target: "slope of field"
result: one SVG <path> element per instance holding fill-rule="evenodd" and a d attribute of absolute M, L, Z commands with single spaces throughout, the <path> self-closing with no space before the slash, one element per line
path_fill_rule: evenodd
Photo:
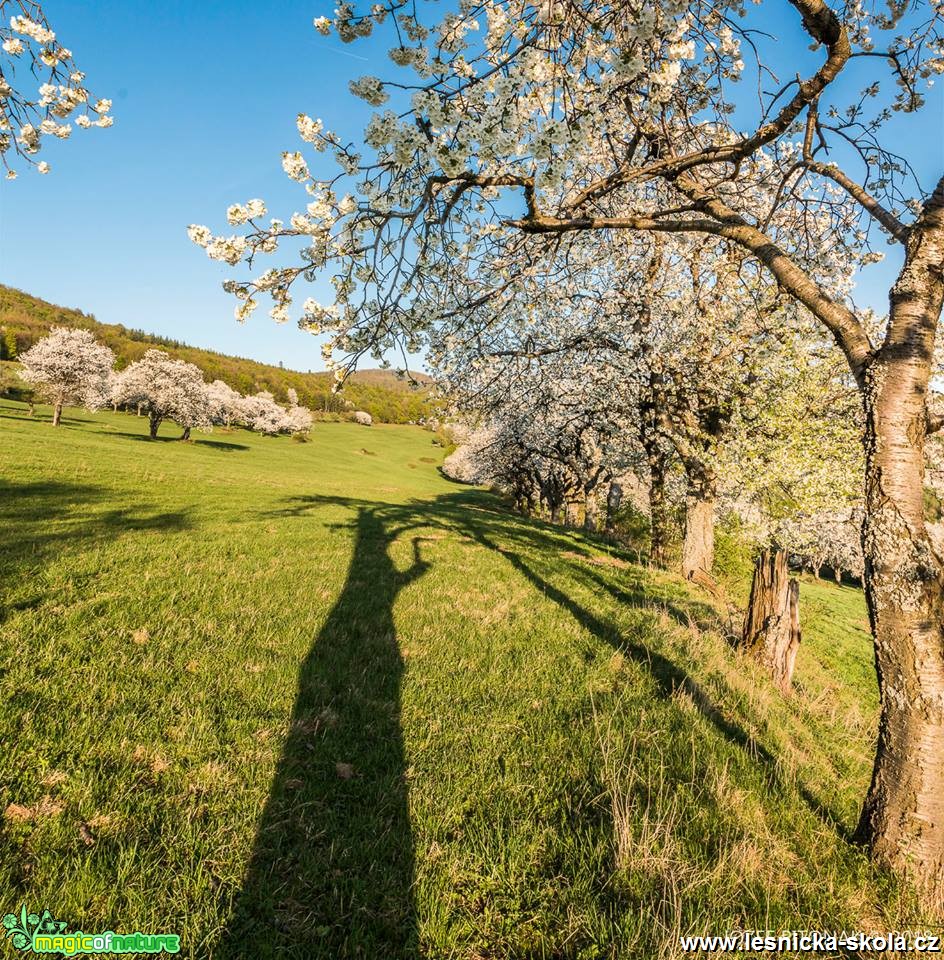
<path fill-rule="evenodd" d="M 848 840 L 869 775 L 877 696 L 860 592 L 824 584 L 803 585 L 804 630 L 794 696 L 786 700 L 723 640 L 717 611 L 671 576 L 634 565 L 583 535 L 515 518 L 490 493 L 452 485 L 437 472 L 439 453 L 428 433 L 409 427 L 318 424 L 311 443 L 219 432 L 191 443 L 145 441 L 143 421 L 128 415 L 82 413 L 54 431 L 43 408 L 35 419 L 6 401 L 0 405 L 0 467 L 4 537 L 0 542 L 0 900 L 6 909 L 50 910 L 74 929 L 180 933 L 187 957 L 399 960 L 403 958 L 606 958 L 675 956 L 677 935 L 741 928 L 899 929 L 915 918 L 903 895 Z"/>
<path fill-rule="evenodd" d="M 267 390 L 283 403 L 289 388 L 295 388 L 302 404 L 316 411 L 338 412 L 353 408 L 367 411 L 378 421 L 390 423 L 417 423 L 435 415 L 436 406 L 427 387 L 414 387 L 391 371 L 378 369 L 359 371 L 351 376 L 340 395 L 331 393 L 332 377 L 325 373 L 304 373 L 193 347 L 177 341 L 114 324 L 103 324 L 81 311 L 57 306 L 12 288 L 0 285 L 0 359 L 12 359 L 47 334 L 53 326 L 79 327 L 90 330 L 114 351 L 120 368 L 140 358 L 147 349 L 157 348 L 199 366 L 209 382 L 219 378 L 244 395 Z M 428 378 L 416 374 L 421 382 L 428 383 Z"/>

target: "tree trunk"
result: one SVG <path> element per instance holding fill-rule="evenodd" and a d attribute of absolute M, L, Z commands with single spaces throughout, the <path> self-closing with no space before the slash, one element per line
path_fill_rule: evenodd
<path fill-rule="evenodd" d="M 623 494 L 623 490 L 621 485 L 615 481 L 610 483 L 607 496 L 605 524 L 605 532 L 612 533 L 615 527 L 617 515 L 621 507 Z"/>
<path fill-rule="evenodd" d="M 650 560 L 655 566 L 664 567 L 668 565 L 668 555 L 671 538 L 671 514 L 666 493 L 667 456 L 658 450 L 652 455 L 647 455 L 650 471 L 650 487 L 649 491 L 650 507 Z"/>
<path fill-rule="evenodd" d="M 842 579 L 842 572 L 841 568 L 834 566 L 833 569 L 834 578 L 837 585 L 841 585 Z"/>
<path fill-rule="evenodd" d="M 774 681 L 785 694 L 790 692 L 796 656 L 801 637 L 799 619 L 799 583 L 790 577 L 785 553 L 779 550 L 774 552 L 763 551 L 755 564 L 748 609 L 746 614 L 741 643 L 743 648 L 768 668 Z"/>
<path fill-rule="evenodd" d="M 189 441 L 191 433 L 191 426 L 185 426 L 182 434 L 180 438 L 181 441 Z"/>
<path fill-rule="evenodd" d="M 716 486 L 713 475 L 700 464 L 697 468 L 688 470 L 688 487 L 686 495 L 686 519 L 682 558 L 682 571 L 685 578 L 691 580 L 713 582 L 711 575 L 714 556 Z"/>
<path fill-rule="evenodd" d="M 158 431 L 162 418 L 155 413 L 151 412 L 149 416 L 149 435 L 150 439 L 157 439 Z"/>
<path fill-rule="evenodd" d="M 935 554 L 924 525 L 922 504 L 924 415 L 916 413 L 911 384 L 897 373 L 885 375 L 882 365 L 868 372 L 869 392 L 866 397 L 866 514 L 863 527 L 866 596 L 873 631 L 881 707 L 876 755 L 871 784 L 861 814 L 857 834 L 877 859 L 911 877 L 940 909 L 944 900 L 944 585 L 940 560 Z"/>
<path fill-rule="evenodd" d="M 565 506 L 565 526 L 570 527 L 574 527 L 578 526 L 579 503 L 572 501 L 568 501 Z"/>
<path fill-rule="evenodd" d="M 585 498 L 584 529 L 590 532 L 596 532 L 598 528 L 599 509 L 596 499 L 592 493 L 588 493 Z"/>
<path fill-rule="evenodd" d="M 561 505 L 555 502 L 550 504 L 550 522 L 557 525 L 560 521 L 560 517 Z"/>
<path fill-rule="evenodd" d="M 57 401 L 54 405 L 52 424 L 54 426 L 60 425 L 61 418 L 63 407 L 62 401 Z"/>
<path fill-rule="evenodd" d="M 891 292 L 889 328 L 884 344 L 865 370 L 863 389 L 865 416 L 865 515 L 862 528 L 866 596 L 872 628 L 881 707 L 876 755 L 871 784 L 861 814 L 856 837 L 867 844 L 874 858 L 911 877 L 935 908 L 944 906 L 944 577 L 925 525 L 923 505 L 924 445 L 928 423 L 927 394 L 936 333 L 944 295 L 944 178 L 906 241 L 905 264 Z"/>
<path fill-rule="evenodd" d="M 812 566 L 812 571 L 815 579 L 820 581 L 821 571 L 821 565 L 817 564 Z"/>

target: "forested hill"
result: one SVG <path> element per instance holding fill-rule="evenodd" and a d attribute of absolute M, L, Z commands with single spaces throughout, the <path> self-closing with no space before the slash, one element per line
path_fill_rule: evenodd
<path fill-rule="evenodd" d="M 156 348 L 200 366 L 209 382 L 218 378 L 245 395 L 267 389 L 281 402 L 285 402 L 287 390 L 294 387 L 301 403 L 315 411 L 340 412 L 354 408 L 367 411 L 375 420 L 393 423 L 419 422 L 434 415 L 434 405 L 427 387 L 417 388 L 400 379 L 391 371 L 375 369 L 357 372 L 351 377 L 340 395 L 331 394 L 332 377 L 325 373 L 304 373 L 190 346 L 181 342 L 117 324 L 103 324 L 81 310 L 58 306 L 10 287 L 0 285 L 0 359 L 13 359 L 48 333 L 52 326 L 78 327 L 91 330 L 115 352 L 119 369 L 138 359 L 150 348 Z"/>

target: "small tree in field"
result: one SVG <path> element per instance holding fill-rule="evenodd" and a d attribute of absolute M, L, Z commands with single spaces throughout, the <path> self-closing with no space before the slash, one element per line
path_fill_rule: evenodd
<path fill-rule="evenodd" d="M 74 404 L 96 409 L 107 403 L 109 379 L 115 356 L 109 348 L 98 343 L 91 331 L 54 327 L 50 334 L 19 357 L 22 367 L 21 377 L 25 382 L 35 385 L 54 407 L 53 426 L 59 426 L 63 405 Z"/>
<path fill-rule="evenodd" d="M 311 412 L 308 408 L 295 404 L 285 413 L 285 421 L 287 430 L 293 434 L 305 434 L 309 432 L 313 424 L 313 417 Z M 295 392 L 290 390 L 289 393 L 292 394 Z"/>
<path fill-rule="evenodd" d="M 210 429 L 212 407 L 202 373 L 195 365 L 172 358 L 162 351 L 153 349 L 147 351 L 141 360 L 131 364 L 115 378 L 112 396 L 115 403 L 137 405 L 147 412 L 150 420 L 149 435 L 151 439 L 156 439 L 159 426 L 164 419 L 172 419 L 184 428 L 182 439 L 189 439 L 191 428 Z"/>
<path fill-rule="evenodd" d="M 249 429 L 270 436 L 274 436 L 289 429 L 289 425 L 287 421 L 287 411 L 276 402 L 272 394 L 267 391 L 262 391 L 254 395 L 243 398 L 241 419 Z"/>

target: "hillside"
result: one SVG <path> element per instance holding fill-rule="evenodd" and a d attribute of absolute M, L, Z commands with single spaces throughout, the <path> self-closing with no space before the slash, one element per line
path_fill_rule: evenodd
<path fill-rule="evenodd" d="M 877 692 L 862 591 L 819 582 L 802 584 L 803 635 L 793 696 L 781 697 L 762 669 L 727 645 L 719 612 L 680 579 L 635 563 L 590 536 L 513 516 L 489 492 L 451 484 L 437 472 L 442 453 L 419 428 L 318 423 L 308 444 L 224 430 L 191 442 L 144 443 L 145 423 L 131 414 L 72 412 L 60 430 L 50 428 L 47 409 L 0 401 L 0 468 L 6 536 L 0 548 L 0 807 L 0 900 L 53 909 L 72 929 L 166 931 L 182 935 L 182 957 L 267 960 L 557 958 L 561 960 L 680 957 L 677 936 L 740 929 L 906 929 L 916 918 L 902 892 L 849 840 L 869 777 L 877 714 Z"/>
<path fill-rule="evenodd" d="M 413 387 L 388 370 L 361 370 L 351 377 L 340 395 L 331 393 L 332 377 L 325 373 L 303 373 L 199 348 L 119 324 L 103 324 L 81 310 L 57 306 L 10 287 L 0 285 L 0 360 L 14 359 L 56 325 L 89 329 L 116 353 L 119 368 L 140 358 L 146 350 L 155 347 L 195 364 L 203 370 L 208 381 L 219 378 L 244 395 L 266 390 L 285 403 L 287 390 L 294 387 L 302 405 L 323 413 L 337 413 L 351 408 L 365 410 L 377 421 L 389 423 L 417 423 L 434 416 L 435 406 L 428 389 Z"/>

